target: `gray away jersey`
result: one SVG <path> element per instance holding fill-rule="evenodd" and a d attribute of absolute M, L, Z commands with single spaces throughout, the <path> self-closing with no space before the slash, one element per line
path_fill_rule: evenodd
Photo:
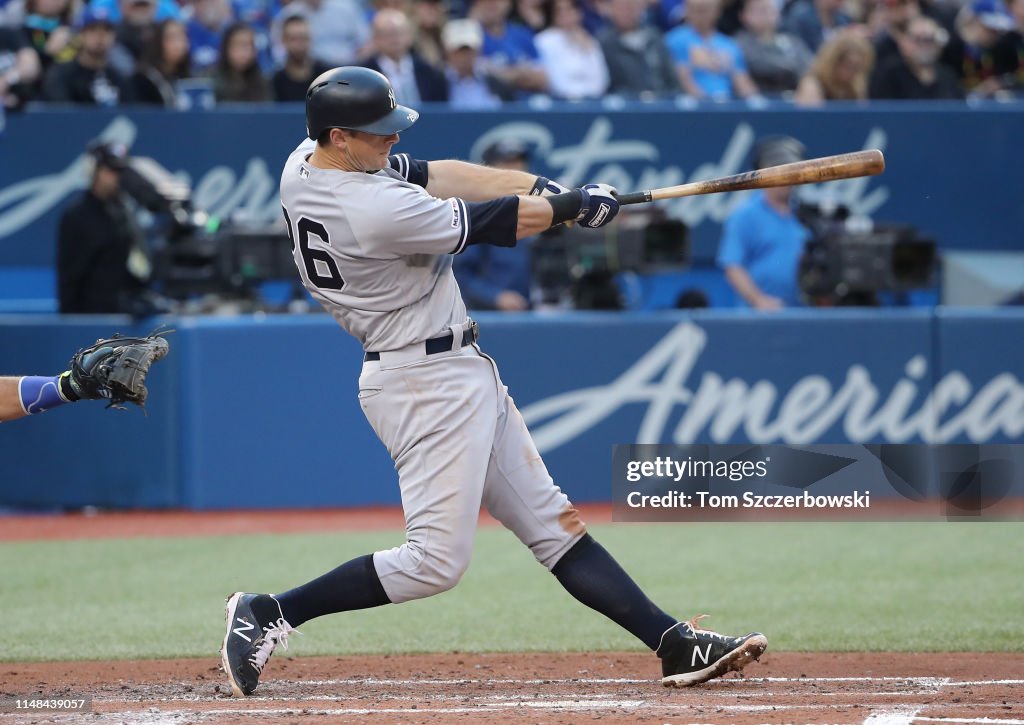
<path fill-rule="evenodd" d="M 304 285 L 345 330 L 358 339 L 367 351 L 389 351 L 444 334 L 450 324 L 462 324 L 468 315 L 452 270 L 452 254 L 463 251 L 470 231 L 465 203 L 457 198 L 442 200 L 431 196 L 422 188 L 405 180 L 402 174 L 387 167 L 376 174 L 317 169 L 305 161 L 315 148 L 315 141 L 305 140 L 288 158 L 281 176 L 280 193 L 295 262 Z"/>

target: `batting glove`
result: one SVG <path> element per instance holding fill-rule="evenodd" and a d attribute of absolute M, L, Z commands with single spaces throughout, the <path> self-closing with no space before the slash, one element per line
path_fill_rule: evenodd
<path fill-rule="evenodd" d="M 619 211 L 619 204 L 616 198 L 617 191 L 614 187 L 604 184 L 588 184 L 580 188 L 583 197 L 580 211 L 576 218 L 576 222 L 587 228 L 598 228 L 607 224 L 612 221 Z"/>
<path fill-rule="evenodd" d="M 572 190 L 548 178 L 542 176 L 538 176 L 532 189 L 529 194 L 530 196 L 538 195 L 546 197 L 571 191 Z"/>

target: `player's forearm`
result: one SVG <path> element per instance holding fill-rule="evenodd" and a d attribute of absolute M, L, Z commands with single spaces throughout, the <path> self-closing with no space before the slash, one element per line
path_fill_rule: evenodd
<path fill-rule="evenodd" d="M 519 201 L 517 227 L 517 240 L 526 237 L 536 235 L 552 226 L 554 210 L 547 198 L 535 196 L 527 196 L 519 195 Z"/>
<path fill-rule="evenodd" d="M 0 377 L 0 422 L 5 421 L 10 421 L 24 416 L 25 412 L 21 404 L 18 385 L 20 378 L 16 377 Z"/>
<path fill-rule="evenodd" d="M 454 160 L 429 161 L 427 190 L 432 196 L 443 199 L 458 197 L 466 201 L 485 201 L 508 195 L 522 195 L 529 194 L 537 179 L 536 175 L 516 170 L 496 169 Z"/>
<path fill-rule="evenodd" d="M 731 265 L 725 268 L 725 275 L 728 281 L 737 293 L 750 305 L 756 306 L 758 301 L 763 297 L 763 293 L 750 276 L 746 269 L 738 265 Z"/>

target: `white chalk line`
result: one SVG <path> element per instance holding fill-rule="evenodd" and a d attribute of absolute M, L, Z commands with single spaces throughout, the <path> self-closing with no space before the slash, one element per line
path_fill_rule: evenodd
<path fill-rule="evenodd" d="M 310 686 L 374 685 L 387 686 L 429 685 L 512 684 L 527 685 L 554 684 L 584 684 L 588 685 L 625 684 L 658 684 L 656 679 L 610 678 L 582 678 L 499 679 L 495 678 L 415 679 L 357 678 L 309 680 L 274 680 L 279 684 L 290 684 Z M 816 677 L 796 678 L 774 677 L 743 677 L 719 679 L 703 684 L 703 688 L 765 683 L 844 683 L 849 682 L 914 684 L 921 687 L 973 686 L 996 685 L 1024 685 L 1024 679 L 958 681 L 948 678 L 918 676 L 914 677 Z"/>
<path fill-rule="evenodd" d="M 885 709 L 874 712 L 867 718 L 863 721 L 863 725 L 912 725 L 916 715 L 923 709 L 923 706 L 909 706 L 905 705 Z"/>
<path fill-rule="evenodd" d="M 503 695 L 459 695 L 431 693 L 419 695 L 386 694 L 381 698 L 388 701 L 410 701 L 419 702 L 428 701 L 487 702 L 516 701 L 549 697 L 539 693 L 524 695 L 509 694 Z M 148 696 L 143 694 L 132 696 L 94 696 L 94 702 L 117 704 L 149 702 L 169 703 L 200 702 L 209 702 L 214 699 L 210 696 L 191 693 L 178 695 Z M 922 690 L 903 692 L 898 691 L 880 692 L 804 692 L 799 694 L 831 699 L 848 698 L 906 697 L 910 698 L 940 693 Z M 246 698 L 248 702 L 301 702 L 337 701 L 341 698 L 337 694 L 275 695 L 257 695 Z M 715 692 L 714 696 L 735 699 L 772 699 L 793 696 L 793 692 L 759 690 L 748 692 Z M 586 694 L 587 699 L 612 698 L 613 694 Z M 670 696 L 684 696 L 683 692 L 673 692 Z M 690 693 L 696 695 L 707 690 L 694 690 Z M 837 703 L 830 706 L 836 707 L 846 703 Z M 986 703 L 973 703 L 981 706 Z"/>
<path fill-rule="evenodd" d="M 1024 725 L 1024 720 L 1016 719 L 988 718 L 984 717 L 972 718 L 932 717 L 916 717 L 916 721 L 940 722 L 953 723 L 976 723 L 983 724 L 985 723 L 1003 725 Z"/>

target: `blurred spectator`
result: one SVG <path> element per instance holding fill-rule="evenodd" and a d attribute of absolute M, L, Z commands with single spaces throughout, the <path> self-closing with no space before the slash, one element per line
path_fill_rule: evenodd
<path fill-rule="evenodd" d="M 909 21 L 904 33 L 896 36 L 900 54 L 896 57 L 890 57 L 876 66 L 871 78 L 870 97 L 876 99 L 898 99 L 902 100 L 933 99 L 963 99 L 963 93 L 953 72 L 938 62 L 942 48 L 948 39 L 948 34 L 933 19 L 920 15 Z"/>
<path fill-rule="evenodd" d="M 156 32 L 156 0 L 120 0 L 121 20 L 115 27 L 115 45 L 111 52 L 111 66 L 124 76 L 129 78 L 135 72 L 136 67 L 146 48 L 152 46 Z"/>
<path fill-rule="evenodd" d="M 87 5 L 97 11 L 106 12 L 113 23 L 118 24 L 124 19 L 122 11 L 123 0 L 88 0 Z M 155 19 L 158 21 L 169 18 L 184 20 L 182 8 L 176 0 L 154 0 L 156 4 L 156 12 Z"/>
<path fill-rule="evenodd" d="M 480 53 L 484 40 L 482 28 L 474 19 L 456 19 L 448 22 L 443 31 L 442 36 L 447 55 L 446 77 L 449 85 L 449 103 L 455 109 L 481 109 L 498 107 L 503 100 L 512 100 L 516 94 L 516 89 L 505 83 L 501 79 L 486 72 L 479 63 Z"/>
<path fill-rule="evenodd" d="M 73 35 L 71 28 L 72 22 L 72 0 L 27 0 L 24 17 L 22 21 L 22 30 L 27 37 L 31 46 L 36 52 L 41 63 L 41 72 L 29 90 L 29 97 L 39 97 L 42 92 L 42 80 L 55 62 L 60 62 L 73 58 L 74 50 L 70 45 Z"/>
<path fill-rule="evenodd" d="M 370 0 L 371 7 L 366 16 L 371 25 L 374 17 L 382 10 L 390 9 L 400 12 L 408 16 L 411 11 L 411 0 Z M 368 3 L 364 2 L 361 4 L 365 5 Z"/>
<path fill-rule="evenodd" d="M 1008 81 L 1012 83 L 1012 76 L 1017 66 L 1016 59 L 1007 53 L 998 52 L 1005 42 L 1003 38 L 1015 27 L 1013 18 L 1001 0 L 974 0 L 961 8 L 956 20 L 956 31 L 942 57 L 959 77 L 962 88 L 971 95 L 990 96 L 1001 90 Z"/>
<path fill-rule="evenodd" d="M 684 22 L 683 8 L 684 4 L 682 0 L 658 0 L 650 6 L 649 13 L 648 13 L 653 23 L 664 32 L 667 32 L 678 25 Z"/>
<path fill-rule="evenodd" d="M 41 66 L 39 58 L 20 29 L 0 26 L 0 117 L 3 109 L 12 109 L 20 106 L 31 97 L 35 84 L 41 73 Z"/>
<path fill-rule="evenodd" d="M 78 48 L 73 60 L 52 66 L 45 79 L 44 96 L 48 101 L 105 106 L 116 106 L 126 90 L 127 80 L 109 65 L 109 57 L 115 41 L 114 25 L 106 14 L 87 7 L 79 18 Z"/>
<path fill-rule="evenodd" d="M 281 102 L 303 102 L 309 86 L 316 77 L 331 68 L 311 55 L 311 35 L 308 21 L 304 15 L 292 14 L 283 21 L 281 28 L 282 41 L 285 52 L 285 60 L 281 67 L 273 74 L 272 81 L 274 100 Z"/>
<path fill-rule="evenodd" d="M 512 14 L 510 20 L 514 23 L 524 27 L 536 34 L 550 26 L 549 14 L 544 7 L 546 0 L 514 0 Z"/>
<path fill-rule="evenodd" d="M 215 98 L 218 103 L 233 102 L 263 102 L 271 100 L 269 85 L 261 70 L 258 62 L 254 30 L 246 23 L 235 23 L 225 31 L 221 45 L 220 54 L 213 77 Z"/>
<path fill-rule="evenodd" d="M 312 55 L 331 67 L 355 64 L 364 53 L 370 39 L 370 27 L 361 4 L 356 0 L 293 0 L 288 7 L 295 12 L 302 12 L 308 18 L 312 41 Z"/>
<path fill-rule="evenodd" d="M 135 103 L 161 105 L 167 108 L 177 108 L 177 82 L 191 76 L 191 63 L 188 39 L 184 24 L 177 20 L 166 19 L 157 24 L 153 42 L 148 46 L 130 83 L 130 100 Z"/>
<path fill-rule="evenodd" d="M 873 41 L 875 53 L 875 62 L 876 68 L 883 66 L 891 58 L 899 58 L 901 51 L 898 42 L 899 37 L 906 32 L 910 21 L 923 13 L 917 0 L 882 0 L 878 5 L 874 18 Z"/>
<path fill-rule="evenodd" d="M 687 0 L 685 7 L 686 24 L 678 26 L 667 34 L 665 42 L 675 62 L 682 89 L 694 98 L 709 98 L 723 100 L 736 97 L 747 98 L 756 95 L 758 91 L 747 71 L 742 52 L 736 41 L 718 32 L 716 26 L 721 10 L 721 0 Z"/>
<path fill-rule="evenodd" d="M 766 95 L 777 95 L 794 91 L 814 57 L 799 37 L 778 31 L 779 13 L 775 0 L 745 0 L 741 14 L 743 28 L 736 37 L 751 77 L 758 89 Z"/>
<path fill-rule="evenodd" d="M 600 46 L 582 24 L 583 17 L 579 5 L 580 0 L 545 0 L 544 9 L 548 28 L 537 35 L 535 39 L 541 62 L 548 77 L 551 94 L 557 97 L 571 99 L 596 98 L 603 95 L 609 84 L 608 70 Z"/>
<path fill-rule="evenodd" d="M 800 304 L 800 292 L 798 284 L 798 265 L 810 232 L 797 220 L 792 207 L 792 187 L 775 187 L 754 192 L 729 215 L 724 224 L 723 235 L 716 262 L 724 270 L 727 280 L 746 304 L 758 310 L 773 310 Z M 793 137 L 765 137 L 755 148 L 753 167 L 759 169 L 805 159 L 804 146 Z"/>
<path fill-rule="evenodd" d="M 818 52 L 808 72 L 801 80 L 794 97 L 796 103 L 806 106 L 820 105 L 826 101 L 849 100 L 865 100 L 868 96 L 868 80 L 873 67 L 874 55 L 872 46 L 863 33 L 853 27 L 838 34 L 827 42 Z"/>
<path fill-rule="evenodd" d="M 844 0 L 796 0 L 789 7 L 783 23 L 783 28 L 801 39 L 811 52 L 815 52 L 840 28 L 851 23 L 851 19 L 842 9 Z"/>
<path fill-rule="evenodd" d="M 448 98 L 448 84 L 443 73 L 426 62 L 411 51 L 413 38 L 408 19 L 401 11 L 385 9 L 376 13 L 372 23 L 372 35 L 375 53 L 364 65 L 385 75 L 391 83 L 397 103 L 416 107 L 422 102 L 446 102 Z"/>
<path fill-rule="evenodd" d="M 127 150 L 120 144 L 100 144 L 90 149 L 94 165 L 88 190 L 66 208 L 59 221 L 56 261 L 59 307 L 60 313 L 107 313 L 130 312 L 137 310 L 137 302 L 144 294 L 149 273 L 149 262 L 142 250 L 143 237 L 121 188 L 121 176 L 127 165 Z"/>
<path fill-rule="evenodd" d="M 675 309 L 703 309 L 710 307 L 710 301 L 706 293 L 702 290 L 698 288 L 687 288 L 680 291 L 676 298 L 674 305 Z"/>
<path fill-rule="evenodd" d="M 660 32 L 654 27 L 645 23 L 646 4 L 644 0 L 608 0 L 607 9 L 610 24 L 598 37 L 609 71 L 609 92 L 618 94 L 642 96 L 664 96 L 677 93 L 680 87 L 674 64 Z"/>
<path fill-rule="evenodd" d="M 1014 29 L 1005 34 L 994 49 L 994 54 L 1009 71 L 1002 76 L 1004 89 L 1019 92 L 1024 91 L 1024 0 L 1013 0 L 1010 7 L 1015 23 Z"/>
<path fill-rule="evenodd" d="M 499 248 L 481 244 L 474 245 L 455 257 L 453 269 L 467 306 L 472 309 L 512 312 L 524 311 L 530 308 L 531 277 L 531 249 L 537 237 L 528 237 L 518 241 L 514 247 Z M 491 167 L 529 172 L 529 151 L 519 140 L 507 139 L 490 144 L 482 153 L 482 163 Z"/>
<path fill-rule="evenodd" d="M 506 83 L 524 92 L 546 92 L 549 80 L 539 62 L 539 55 L 533 40 L 533 33 L 526 27 L 508 20 L 511 9 L 511 0 L 472 0 L 468 17 L 477 21 L 483 29 L 484 41 L 481 52 L 489 71 Z"/>
<path fill-rule="evenodd" d="M 447 20 L 448 9 L 445 0 L 413 0 L 412 11 L 412 17 L 414 29 L 413 49 L 427 62 L 437 68 L 443 68 L 445 64 L 445 51 L 441 36 L 442 30 Z"/>
<path fill-rule="evenodd" d="M 229 0 L 193 0 L 192 13 L 187 23 L 187 31 L 194 73 L 200 74 L 210 71 L 216 65 L 220 51 L 222 36 L 227 27 L 235 21 L 234 12 Z"/>

